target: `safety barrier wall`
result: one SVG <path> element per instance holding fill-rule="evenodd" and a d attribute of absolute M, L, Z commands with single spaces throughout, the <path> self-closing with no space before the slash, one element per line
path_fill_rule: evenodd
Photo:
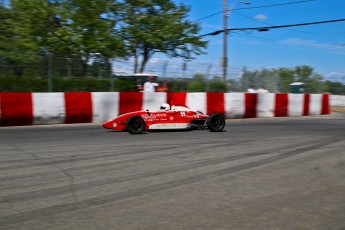
<path fill-rule="evenodd" d="M 333 107 L 345 107 L 345 96 L 341 95 L 331 95 L 330 100 L 330 105 Z"/>
<path fill-rule="evenodd" d="M 50 124 L 104 122 L 115 117 L 119 114 L 138 110 L 147 109 L 155 112 L 163 103 L 168 102 L 178 105 L 186 105 L 192 109 L 203 112 L 207 114 L 211 114 L 216 112 L 224 114 L 228 118 L 249 118 L 272 117 L 303 116 L 330 114 L 330 96 L 327 94 L 280 94 L 220 93 L 213 92 L 201 93 L 171 92 L 145 93 L 141 92 L 67 92 L 63 93 L 0 93 L 0 126 L 29 125 Z"/>

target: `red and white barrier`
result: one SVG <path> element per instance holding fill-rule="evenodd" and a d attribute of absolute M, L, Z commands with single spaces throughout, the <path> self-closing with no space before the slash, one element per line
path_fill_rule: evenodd
<path fill-rule="evenodd" d="M 178 105 L 186 105 L 192 109 L 208 114 L 216 113 L 222 113 L 228 118 L 249 118 L 272 117 L 302 116 L 326 114 L 330 114 L 330 96 L 327 94 L 276 94 L 224 93 L 210 92 L 206 93 L 166 92 L 149 93 L 137 92 L 68 92 L 64 93 L 0 93 L 0 126 L 27 125 L 73 123 L 79 123 L 102 122 L 113 118 L 117 115 L 133 111 L 147 109 L 153 111 L 159 109 L 160 105 L 166 102 Z"/>
<path fill-rule="evenodd" d="M 245 112 L 244 95 L 243 93 L 228 93 L 226 94 L 225 95 L 224 101 L 225 107 L 225 116 L 229 118 L 240 118 L 244 117 Z"/>
<path fill-rule="evenodd" d="M 331 95 L 330 98 L 330 103 L 332 107 L 345 107 L 345 95 Z"/>
<path fill-rule="evenodd" d="M 32 93 L 32 106 L 33 124 L 60 124 L 65 122 L 66 113 L 65 104 L 64 93 Z"/>
<path fill-rule="evenodd" d="M 93 105 L 92 110 L 93 122 L 101 122 L 109 120 L 119 113 L 119 97 L 120 97 L 118 92 L 97 92 L 92 94 L 92 107 Z"/>

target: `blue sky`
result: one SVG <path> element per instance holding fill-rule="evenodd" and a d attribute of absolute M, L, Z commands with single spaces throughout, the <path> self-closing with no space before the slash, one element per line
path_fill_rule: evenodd
<path fill-rule="evenodd" d="M 273 29 L 266 32 L 248 31 L 233 32 L 228 35 L 228 48 L 229 72 L 230 78 L 237 74 L 245 66 L 250 70 L 286 67 L 291 68 L 301 65 L 307 65 L 313 67 L 316 72 L 327 78 L 334 80 L 344 81 L 345 77 L 345 22 L 340 22 L 307 26 L 278 29 Z M 332 20 L 345 18 L 345 0 L 316 0 L 312 1 L 294 0 L 247 0 L 252 4 L 246 5 L 238 1 L 228 18 L 228 28 L 242 28 L 268 26 L 292 24 Z M 223 17 L 222 12 L 223 0 L 175 0 L 174 3 L 182 3 L 191 7 L 188 19 L 199 22 L 202 28 L 200 34 L 206 34 L 223 28 Z M 207 54 L 199 56 L 190 64 L 191 71 L 196 71 L 199 67 L 201 72 L 211 67 L 213 72 L 219 72 L 223 46 L 223 34 L 204 37 L 209 43 L 207 50 Z M 147 69 L 153 68 L 153 64 L 169 60 L 168 71 L 177 67 L 182 60 L 170 60 L 166 57 L 155 55 Z M 229 9 L 236 1 L 228 0 Z M 282 6 L 263 7 L 277 4 L 287 4 Z M 285 3 L 301 2 L 294 4 Z M 206 18 L 213 14 L 217 15 Z"/>

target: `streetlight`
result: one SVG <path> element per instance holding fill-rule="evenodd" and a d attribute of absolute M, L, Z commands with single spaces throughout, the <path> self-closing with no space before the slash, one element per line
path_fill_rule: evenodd
<path fill-rule="evenodd" d="M 228 65 L 227 56 L 227 19 L 231 13 L 234 9 L 237 4 L 250 4 L 250 2 L 237 1 L 233 3 L 229 9 L 228 10 L 227 4 L 227 0 L 223 0 L 223 31 L 224 29 L 223 36 L 223 56 L 222 60 L 223 74 L 223 82 L 225 82 L 227 78 L 227 69 Z"/>

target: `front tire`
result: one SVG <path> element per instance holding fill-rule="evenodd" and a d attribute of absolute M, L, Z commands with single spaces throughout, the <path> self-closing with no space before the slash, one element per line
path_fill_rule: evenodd
<path fill-rule="evenodd" d="M 207 127 L 213 132 L 220 132 L 224 129 L 225 125 L 225 118 L 220 114 L 216 113 L 211 115 L 210 115 L 208 119 L 207 120 Z"/>
<path fill-rule="evenodd" d="M 145 129 L 145 123 L 142 117 L 138 116 L 133 116 L 129 118 L 128 119 L 126 123 L 126 127 L 129 132 L 129 133 L 134 134 L 138 134 L 142 133 Z"/>

